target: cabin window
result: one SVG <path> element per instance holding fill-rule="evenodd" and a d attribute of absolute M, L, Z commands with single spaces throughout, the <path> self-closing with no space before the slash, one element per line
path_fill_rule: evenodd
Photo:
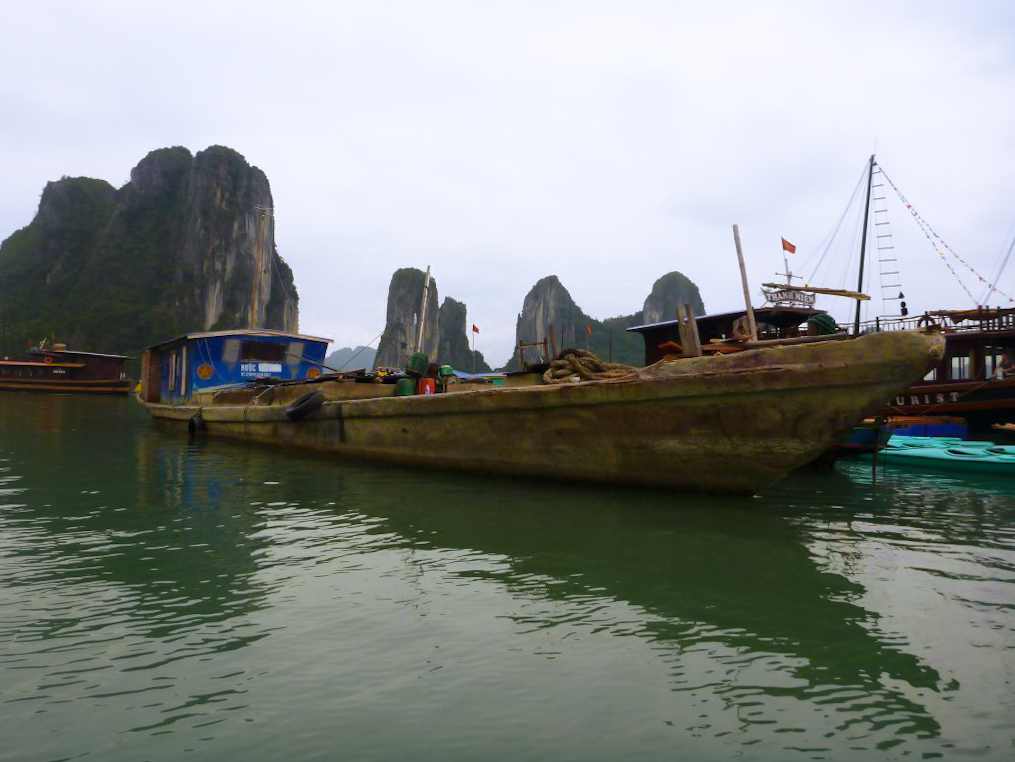
<path fill-rule="evenodd" d="M 170 391 L 175 390 L 176 369 L 177 361 L 177 354 L 175 351 L 171 353 L 169 360 L 169 382 L 168 387 Z"/>
<path fill-rule="evenodd" d="M 187 367 L 187 347 L 185 344 L 181 350 L 180 375 L 180 392 L 181 396 L 186 395 Z"/>
<path fill-rule="evenodd" d="M 287 347 L 286 362 L 291 366 L 295 366 L 301 363 L 303 358 L 304 346 L 304 342 L 290 342 Z"/>
<path fill-rule="evenodd" d="M 951 357 L 950 376 L 950 380 L 966 380 L 970 379 L 971 363 L 968 355 L 962 355 Z"/>
<path fill-rule="evenodd" d="M 1003 362 L 1004 348 L 998 347 L 988 346 L 984 348 L 985 378 L 989 379 L 996 377 Z"/>
<path fill-rule="evenodd" d="M 241 344 L 240 339 L 232 338 L 226 340 L 224 343 L 222 355 L 222 360 L 227 363 L 234 363 L 238 361 L 240 356 L 240 348 Z"/>
<path fill-rule="evenodd" d="M 285 361 L 288 345 L 284 344 L 270 343 L 251 341 L 244 341 L 242 344 L 241 355 L 241 361 L 245 362 L 252 361 L 258 361 L 278 363 Z"/>

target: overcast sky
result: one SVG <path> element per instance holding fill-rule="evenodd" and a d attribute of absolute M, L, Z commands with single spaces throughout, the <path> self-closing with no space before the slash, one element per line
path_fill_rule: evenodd
<path fill-rule="evenodd" d="M 300 295 L 301 330 L 335 338 L 337 346 L 367 342 L 383 329 L 387 285 L 395 267 L 432 265 L 441 293 L 463 300 L 481 331 L 478 345 L 495 364 L 509 357 L 521 300 L 538 277 L 557 273 L 579 305 L 596 318 L 634 312 L 658 276 L 677 268 L 699 284 L 708 311 L 740 307 L 742 300 L 730 224 L 740 222 L 752 281 L 756 286 L 782 268 L 779 239 L 784 235 L 800 247 L 790 264 L 806 274 L 846 203 L 872 150 L 915 207 L 964 258 L 990 278 L 1015 233 L 1015 2 L 908 3 L 524 2 L 166 2 L 6 3 L 0 25 L 0 238 L 32 220 L 44 182 L 68 174 L 100 177 L 121 186 L 139 159 L 158 146 L 228 144 L 268 174 L 276 204 L 276 244 L 294 271 Z M 970 302 L 901 206 L 886 199 L 910 311 Z M 856 223 L 848 220 L 814 283 L 855 287 Z M 1015 296 L 1015 263 L 999 285 Z M 978 300 L 985 289 L 962 268 Z M 822 303 L 844 317 L 845 302 Z"/>

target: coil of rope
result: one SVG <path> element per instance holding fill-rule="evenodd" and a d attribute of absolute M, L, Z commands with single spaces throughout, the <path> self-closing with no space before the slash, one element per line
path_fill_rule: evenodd
<path fill-rule="evenodd" d="M 549 384 L 574 383 L 585 381 L 620 380 L 637 377 L 637 370 L 632 366 L 620 363 L 604 362 L 594 354 L 586 350 L 576 349 L 564 349 L 550 364 L 549 368 L 543 375 L 543 382 Z"/>

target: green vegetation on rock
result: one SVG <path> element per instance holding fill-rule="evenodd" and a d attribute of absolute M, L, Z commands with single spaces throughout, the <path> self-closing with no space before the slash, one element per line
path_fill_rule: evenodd
<path fill-rule="evenodd" d="M 214 146 L 194 156 L 184 147 L 153 150 L 132 170 L 130 181 L 118 190 L 103 180 L 66 177 L 46 185 L 34 220 L 0 244 L 0 354 L 15 354 L 46 336 L 82 350 L 133 353 L 154 342 L 189 331 L 219 328 L 260 327 L 297 330 L 297 297 L 291 272 L 275 251 L 269 186 L 266 175 L 230 148 Z"/>

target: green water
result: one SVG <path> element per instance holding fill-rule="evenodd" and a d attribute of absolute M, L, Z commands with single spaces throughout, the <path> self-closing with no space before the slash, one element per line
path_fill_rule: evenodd
<path fill-rule="evenodd" d="M 278 760 L 579 760 L 1014 759 L 1015 755 L 1015 503 L 1013 483 L 887 470 L 874 491 L 865 465 L 794 477 L 757 498 L 718 498 L 437 474 L 340 462 L 214 441 L 198 441 L 155 427 L 132 401 L 0 394 L 0 760 Z"/>

